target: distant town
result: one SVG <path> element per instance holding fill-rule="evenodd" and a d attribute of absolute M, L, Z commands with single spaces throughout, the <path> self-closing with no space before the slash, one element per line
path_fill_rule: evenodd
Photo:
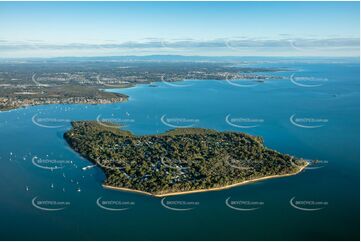
<path fill-rule="evenodd" d="M 162 81 L 171 83 L 186 80 L 249 80 L 262 83 L 268 79 L 282 78 L 273 74 L 280 69 L 241 67 L 231 62 L 182 61 L 114 61 L 110 60 L 96 61 L 85 60 L 81 61 L 59 60 L 50 61 L 29 60 L 27 61 L 18 61 L 0 62 L 0 111 L 35 105 L 50 104 L 103 104 L 126 101 L 128 96 L 120 94 L 103 91 L 103 89 L 122 88 L 130 87 L 139 84 L 150 84 Z"/>

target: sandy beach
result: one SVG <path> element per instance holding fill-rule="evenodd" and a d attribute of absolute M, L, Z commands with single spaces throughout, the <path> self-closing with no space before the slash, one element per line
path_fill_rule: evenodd
<path fill-rule="evenodd" d="M 309 164 L 307 161 L 306 165 L 302 166 L 297 172 L 293 173 L 286 174 L 280 175 L 264 176 L 266 177 L 257 178 L 237 183 L 221 187 L 205 189 L 193 190 L 189 191 L 175 192 L 160 194 L 153 194 L 151 193 L 138 190 L 131 189 L 106 185 L 103 184 L 102 186 L 107 189 L 110 189 L 122 191 L 131 192 L 143 194 L 161 198 L 163 197 L 181 195 L 204 192 L 215 191 L 223 190 L 238 186 L 244 185 L 249 183 L 253 183 L 259 181 L 275 178 L 279 178 L 284 177 L 295 175 L 303 171 Z"/>

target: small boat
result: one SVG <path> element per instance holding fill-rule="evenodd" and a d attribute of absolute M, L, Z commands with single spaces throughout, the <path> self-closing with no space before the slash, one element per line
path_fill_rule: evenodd
<path fill-rule="evenodd" d="M 81 169 L 83 170 L 87 170 L 92 168 L 96 166 L 97 165 L 88 165 L 90 166 L 86 166 Z"/>

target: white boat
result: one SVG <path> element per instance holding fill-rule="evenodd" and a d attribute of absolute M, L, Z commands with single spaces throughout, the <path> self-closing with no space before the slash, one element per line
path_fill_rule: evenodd
<path fill-rule="evenodd" d="M 96 166 L 97 165 L 88 165 L 90 166 L 86 166 L 81 169 L 83 170 L 87 170 L 92 168 Z"/>

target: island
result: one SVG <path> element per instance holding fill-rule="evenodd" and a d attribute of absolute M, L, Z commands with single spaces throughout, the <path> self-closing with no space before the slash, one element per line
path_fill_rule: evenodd
<path fill-rule="evenodd" d="M 198 128 L 177 128 L 161 134 L 137 136 L 113 123 L 102 123 L 95 121 L 73 121 L 71 129 L 63 135 L 70 147 L 87 159 L 100 167 L 104 172 L 106 177 L 103 186 L 107 188 L 138 192 L 160 197 L 165 196 L 223 189 L 247 183 L 270 178 L 293 175 L 302 171 L 309 164 L 306 160 L 287 155 L 265 147 L 262 138 L 239 132 L 219 132 L 214 130 Z"/>

